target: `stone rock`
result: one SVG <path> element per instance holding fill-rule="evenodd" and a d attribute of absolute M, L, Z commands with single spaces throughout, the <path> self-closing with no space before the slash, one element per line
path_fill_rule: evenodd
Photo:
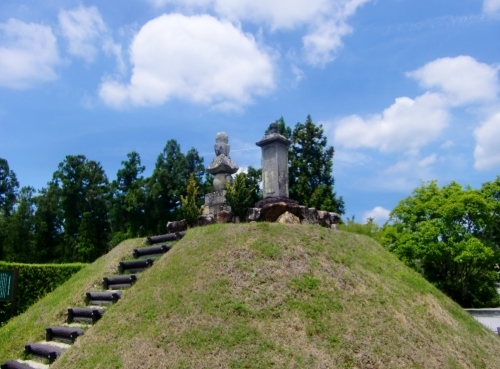
<path fill-rule="evenodd" d="M 339 230 L 340 228 L 338 224 L 333 224 L 329 227 L 333 230 Z"/>
<path fill-rule="evenodd" d="M 341 221 L 340 215 L 336 213 L 332 212 L 329 212 L 331 225 L 336 224 L 338 225 Z"/>
<path fill-rule="evenodd" d="M 233 219 L 233 215 L 231 212 L 224 210 L 214 214 L 214 219 L 215 223 L 231 223 Z"/>
<path fill-rule="evenodd" d="M 182 219 L 184 220 L 169 222 L 168 222 L 166 226 L 168 233 L 174 233 L 183 231 L 187 230 L 188 225 L 187 224 L 186 220 Z"/>
<path fill-rule="evenodd" d="M 248 208 L 247 211 L 247 215 L 246 217 L 247 221 L 251 222 L 254 221 L 259 221 L 260 219 L 261 208 Z"/>
<path fill-rule="evenodd" d="M 221 211 L 231 211 L 231 208 L 226 204 L 225 200 L 225 196 L 226 190 L 218 191 L 211 193 L 207 193 L 205 196 L 205 204 L 203 212 L 204 215 L 215 214 Z"/>
<path fill-rule="evenodd" d="M 206 214 L 208 215 L 202 214 L 204 215 L 200 215 L 197 219 L 198 226 L 206 226 L 214 223 L 215 222 L 214 217 L 212 214 Z"/>
<path fill-rule="evenodd" d="M 217 173 L 214 177 L 213 182 L 213 186 L 216 191 L 225 193 L 225 189 L 226 183 L 228 183 L 232 186 L 234 183 L 232 176 L 228 173 Z"/>
<path fill-rule="evenodd" d="M 308 224 L 318 224 L 318 211 L 314 208 L 308 208 L 304 206 L 300 206 L 301 212 L 301 223 Z"/>
<path fill-rule="evenodd" d="M 266 205 L 269 204 L 280 202 L 298 204 L 297 201 L 291 199 L 287 197 L 268 197 L 255 203 L 255 207 L 257 208 L 261 208 Z"/>
<path fill-rule="evenodd" d="M 287 211 L 286 212 L 279 216 L 277 220 L 278 223 L 285 224 L 300 224 L 300 220 L 298 217 Z"/>
<path fill-rule="evenodd" d="M 261 210 L 260 215 L 260 220 L 262 221 L 275 222 L 279 216 L 288 211 L 289 212 L 300 218 L 301 216 L 301 211 L 300 206 L 295 203 L 278 202 L 272 203 L 264 205 Z"/>
<path fill-rule="evenodd" d="M 219 154 L 221 155 L 216 156 L 207 168 L 207 171 L 212 174 L 225 173 L 233 174 L 237 172 L 239 168 L 232 160 L 231 158 L 223 154 Z"/>
<path fill-rule="evenodd" d="M 330 213 L 326 211 L 320 211 L 322 210 L 318 211 L 318 221 L 321 226 L 324 227 L 330 228 L 331 222 L 331 220 Z"/>

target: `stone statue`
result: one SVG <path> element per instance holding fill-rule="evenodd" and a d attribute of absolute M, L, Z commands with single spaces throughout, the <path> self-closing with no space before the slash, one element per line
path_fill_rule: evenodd
<path fill-rule="evenodd" d="M 216 134 L 216 142 L 214 146 L 214 149 L 216 156 L 210 164 L 207 169 L 208 172 L 215 175 L 213 182 L 214 190 L 217 191 L 224 191 L 226 182 L 233 184 L 233 180 L 231 175 L 237 172 L 239 168 L 229 157 L 230 147 L 228 143 L 228 135 L 224 132 L 220 132 Z"/>

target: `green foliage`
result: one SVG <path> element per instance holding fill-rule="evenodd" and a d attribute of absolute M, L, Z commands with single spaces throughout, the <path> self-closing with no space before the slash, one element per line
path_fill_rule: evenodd
<path fill-rule="evenodd" d="M 245 173 L 237 173 L 234 180 L 234 184 L 232 185 L 228 182 L 226 182 L 226 194 L 225 196 L 227 204 L 230 206 L 232 211 L 235 216 L 238 216 L 242 219 L 244 219 L 248 206 L 249 207 L 253 206 L 253 202 L 252 193 L 254 191 L 254 187 L 247 187 L 247 181 Z"/>
<path fill-rule="evenodd" d="M 182 212 L 187 223 L 191 226 L 195 225 L 198 217 L 201 213 L 201 208 L 197 204 L 197 200 L 199 191 L 199 187 L 196 181 L 193 173 L 191 172 L 189 180 L 187 185 L 186 196 L 181 196 Z"/>
<path fill-rule="evenodd" d="M 140 155 L 134 151 L 127 154 L 128 161 L 122 161 L 122 168 L 117 171 L 117 179 L 111 183 L 111 190 L 112 196 L 110 214 L 111 225 L 114 235 L 111 243 L 113 246 L 122 241 L 121 237 L 115 237 L 115 234 L 126 234 L 132 237 L 137 237 L 145 235 L 144 225 L 145 221 L 145 211 L 146 197 L 145 180 L 141 175 L 145 169 L 141 162 Z"/>
<path fill-rule="evenodd" d="M 11 263 L 0 261 L 0 269 L 19 269 L 19 275 L 16 308 L 17 314 L 21 314 L 41 298 L 67 280 L 75 273 L 85 266 L 86 264 L 77 263 L 71 264 L 31 264 Z M 0 325 L 4 324 L 10 317 L 11 311 L 11 302 L 0 302 Z"/>
<path fill-rule="evenodd" d="M 19 183 L 14 172 L 9 167 L 7 160 L 0 158 L 0 215 L 4 215 L 8 216 L 12 211 L 17 198 L 17 190 L 19 187 Z"/>
<path fill-rule="evenodd" d="M 162 153 L 158 156 L 155 168 L 147 183 L 148 196 L 147 215 L 147 223 L 146 227 L 148 232 L 157 233 L 163 233 L 165 225 L 168 221 L 178 220 L 182 215 L 180 207 L 181 203 L 181 195 L 185 194 L 189 179 L 190 173 L 194 173 L 194 178 L 199 186 L 204 172 L 203 160 L 195 149 L 191 149 L 185 156 L 181 151 L 180 145 L 174 140 L 169 140 L 164 148 Z M 200 197 L 196 201 L 201 202 Z"/>
<path fill-rule="evenodd" d="M 291 198 L 306 206 L 315 208 L 319 210 L 333 211 L 341 214 L 345 214 L 344 203 L 342 197 L 337 198 L 334 188 L 334 179 L 332 174 L 333 162 L 334 148 L 328 145 L 322 125 L 316 126 L 309 115 L 307 116 L 306 123 L 302 123 L 298 122 L 293 130 L 285 124 L 284 119 L 280 118 L 277 122 L 278 126 L 278 132 L 292 141 L 289 151 L 289 194 Z"/>
<path fill-rule="evenodd" d="M 10 169 L 7 160 L 0 158 L 0 259 L 5 259 L 4 250 L 6 242 L 7 233 L 7 227 L 10 215 L 14 207 L 17 197 L 17 193 L 19 186 L 15 173 Z"/>
<path fill-rule="evenodd" d="M 352 219 L 348 219 L 346 223 L 340 224 L 340 230 L 347 232 L 354 233 L 366 236 L 373 238 L 377 240 L 379 239 L 380 231 L 380 227 L 375 223 L 373 218 L 369 218 L 365 224 L 357 223 Z"/>
<path fill-rule="evenodd" d="M 88 160 L 82 155 L 67 156 L 65 160 L 59 164 L 58 169 L 53 175 L 54 191 L 57 188 L 60 197 L 64 232 L 63 238 L 64 242 L 60 244 L 63 261 L 72 262 L 87 262 L 92 261 L 107 251 L 111 231 L 109 221 L 109 200 L 110 196 L 108 180 L 104 171 L 100 164 L 94 161 Z"/>
<path fill-rule="evenodd" d="M 263 196 L 262 190 L 260 186 L 262 181 L 262 169 L 256 169 L 250 165 L 247 170 L 246 177 L 246 187 L 251 190 L 251 205 L 255 204 L 257 201 L 262 200 Z"/>
<path fill-rule="evenodd" d="M 17 205 L 11 215 L 5 221 L 3 225 L 5 234 L 3 238 L 4 242 L 3 249 L 3 260 L 14 260 L 20 262 L 33 262 L 36 258 L 33 241 L 34 235 L 34 201 L 33 197 L 35 190 L 31 187 L 22 187 L 19 193 Z"/>
<path fill-rule="evenodd" d="M 389 223 L 382 228 L 381 242 L 409 265 L 420 272 L 445 293 L 464 307 L 487 307 L 498 306 L 500 300 L 494 284 L 498 279 L 497 267 L 499 258 L 499 246 L 493 235 L 498 218 L 494 210 L 498 208 L 498 201 L 493 201 L 492 190 L 495 184 L 485 184 L 482 190 L 464 189 L 457 183 L 453 182 L 439 189 L 436 181 L 431 181 L 414 190 L 412 195 L 401 201 L 391 213 Z"/>

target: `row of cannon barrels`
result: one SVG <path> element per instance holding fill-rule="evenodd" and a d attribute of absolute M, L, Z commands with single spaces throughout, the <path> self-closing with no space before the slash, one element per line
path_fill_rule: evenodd
<path fill-rule="evenodd" d="M 121 298 L 122 294 L 121 290 L 129 288 L 138 280 L 138 273 L 152 266 L 155 260 L 150 257 L 160 256 L 171 249 L 171 245 L 162 245 L 158 246 L 145 247 L 133 250 L 133 257 L 137 260 L 124 261 L 119 263 L 118 268 L 119 276 L 114 276 L 104 277 L 102 283 L 103 289 L 108 291 L 88 292 L 84 295 L 87 307 L 71 308 L 67 309 L 67 323 L 71 324 L 75 323 L 94 324 L 102 317 L 105 312 L 105 308 L 100 306 L 110 305 L 115 303 Z M 61 353 L 64 349 L 60 347 L 49 344 L 52 340 L 67 344 L 73 344 L 78 337 L 84 334 L 85 330 L 78 327 L 68 326 L 51 326 L 46 329 L 45 339 L 47 343 L 28 343 L 25 347 L 24 352 L 27 357 L 34 357 L 47 360 L 51 365 Z M 35 369 L 26 362 L 9 360 L 0 365 L 0 369 Z M 186 232 L 178 232 L 170 234 L 150 237 L 153 240 L 148 244 L 162 242 L 157 239 L 168 239 L 172 241 L 182 238 Z"/>

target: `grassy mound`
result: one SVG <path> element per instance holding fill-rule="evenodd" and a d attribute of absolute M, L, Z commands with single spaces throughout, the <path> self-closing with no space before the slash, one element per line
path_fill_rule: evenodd
<path fill-rule="evenodd" d="M 499 368 L 500 339 L 486 329 L 445 296 L 369 238 L 312 226 L 256 223 L 219 225 L 193 229 L 151 269 L 144 272 L 141 278 L 116 305 L 109 309 L 101 320 L 54 364 L 54 368 L 338 368 Z"/>

